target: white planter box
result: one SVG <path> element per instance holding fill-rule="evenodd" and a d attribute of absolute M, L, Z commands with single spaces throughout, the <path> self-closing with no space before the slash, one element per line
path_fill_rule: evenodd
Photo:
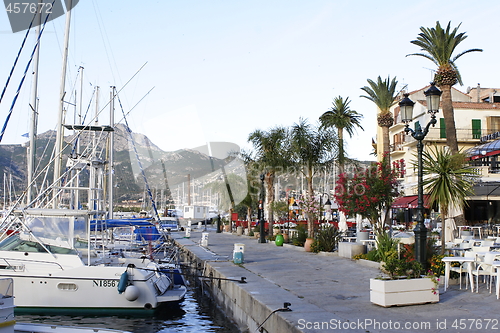
<path fill-rule="evenodd" d="M 439 302 L 439 293 L 433 281 L 429 278 L 419 278 L 415 279 L 386 280 L 378 279 L 370 279 L 370 301 L 375 304 L 385 307 L 421 304 L 430 303 L 435 303 Z"/>

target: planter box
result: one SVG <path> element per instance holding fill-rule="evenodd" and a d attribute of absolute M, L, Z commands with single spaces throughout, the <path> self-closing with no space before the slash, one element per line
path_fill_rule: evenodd
<path fill-rule="evenodd" d="M 385 307 L 410 305 L 430 303 L 435 303 L 439 302 L 439 294 L 433 281 L 429 278 L 419 278 L 415 279 L 388 280 L 376 279 L 370 279 L 370 301 L 375 304 Z"/>

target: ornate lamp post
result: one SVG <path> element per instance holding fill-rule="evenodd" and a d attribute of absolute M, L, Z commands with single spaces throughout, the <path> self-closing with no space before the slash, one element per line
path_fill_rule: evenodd
<path fill-rule="evenodd" d="M 417 224 L 414 230 L 415 238 L 415 258 L 425 268 L 427 264 L 426 254 L 427 229 L 424 223 L 423 210 L 424 212 L 423 187 L 423 164 L 422 160 L 423 146 L 423 140 L 427 134 L 431 125 L 434 127 L 437 121 L 435 115 L 439 110 L 440 97 L 442 93 L 432 82 L 430 88 L 424 92 L 427 102 L 428 113 L 431 115 L 431 119 L 424 129 L 418 126 L 414 130 L 409 127 L 409 123 L 413 120 L 413 108 L 415 103 L 408 98 L 409 94 L 404 94 L 403 100 L 399 103 L 402 121 L 405 125 L 405 130 L 406 134 L 410 134 L 417 142 L 417 157 L 418 169 L 417 186 L 418 190 L 417 219 Z"/>

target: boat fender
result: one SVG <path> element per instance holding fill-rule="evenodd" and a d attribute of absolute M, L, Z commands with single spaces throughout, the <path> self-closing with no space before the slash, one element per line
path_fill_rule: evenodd
<path fill-rule="evenodd" d="M 140 295 L 140 291 L 138 287 L 133 285 L 130 285 L 126 287 L 125 292 L 125 298 L 129 301 L 134 301 L 138 299 Z"/>
<path fill-rule="evenodd" d="M 128 274 L 126 270 L 122 275 L 121 274 L 120 280 L 118 284 L 118 290 L 119 294 L 121 294 L 126 290 L 128 283 Z"/>

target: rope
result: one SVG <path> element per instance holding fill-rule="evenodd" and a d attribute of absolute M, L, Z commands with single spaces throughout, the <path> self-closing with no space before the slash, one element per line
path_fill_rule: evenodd
<path fill-rule="evenodd" d="M 7 126 L 12 114 L 14 106 L 15 106 L 20 90 L 22 87 L 31 63 L 33 59 L 35 53 L 40 43 L 40 39 L 42 35 L 49 16 L 50 15 L 46 15 L 44 23 L 43 26 L 39 33 L 37 40 L 37 41 L 34 47 L 27 65 L 24 72 L 23 76 L 16 92 L 16 94 L 12 103 L 8 114 L 4 124 L 0 133 L 0 142 L 1 142 Z M 54 4 L 55 0 L 52 2 L 52 6 Z M 3 93 L 2 96 L 3 98 Z"/>
<path fill-rule="evenodd" d="M 141 162 L 139 156 L 132 134 L 132 132 L 130 129 L 121 101 L 118 95 L 117 94 L 118 101 L 123 115 L 123 119 L 125 123 L 127 132 L 129 135 L 134 151 L 144 182 L 149 196 L 152 203 L 152 205 L 157 221 L 160 221 L 159 215 L 157 209 L 156 204 L 154 199 L 150 188 Z"/>
<path fill-rule="evenodd" d="M 16 66 L 21 53 L 23 49 L 28 36 L 36 15 L 34 15 L 27 30 L 26 34 L 24 38 L 15 60 L 8 77 L 0 98 L 0 104 L 3 99 L 4 95 L 9 84 L 13 73 Z"/>

